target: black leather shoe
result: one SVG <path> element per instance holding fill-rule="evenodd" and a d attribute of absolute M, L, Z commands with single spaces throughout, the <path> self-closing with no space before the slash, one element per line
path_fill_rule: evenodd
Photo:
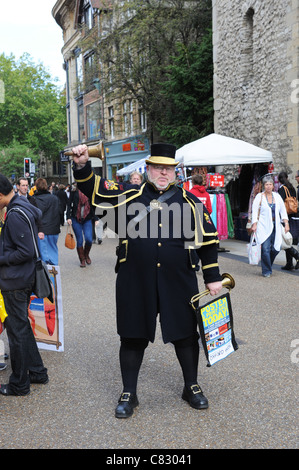
<path fill-rule="evenodd" d="M 204 396 L 203 392 L 198 384 L 196 384 L 189 387 L 185 386 L 183 391 L 182 398 L 189 403 L 190 406 L 196 409 L 204 409 L 208 408 L 208 401 L 206 397 Z"/>
<path fill-rule="evenodd" d="M 0 387 L 0 394 L 4 395 L 5 396 L 24 396 L 29 394 L 30 393 L 30 389 L 28 392 L 22 393 L 16 393 L 11 390 L 8 384 L 1 384 Z"/>
<path fill-rule="evenodd" d="M 137 396 L 135 393 L 131 393 L 123 392 L 120 397 L 119 400 L 118 404 L 115 410 L 115 417 L 120 418 L 128 418 L 133 415 L 134 408 L 138 406 L 139 404 Z"/>
<path fill-rule="evenodd" d="M 288 264 L 288 263 L 284 266 L 280 268 L 283 270 L 288 270 L 290 271 L 294 269 L 293 264 Z"/>

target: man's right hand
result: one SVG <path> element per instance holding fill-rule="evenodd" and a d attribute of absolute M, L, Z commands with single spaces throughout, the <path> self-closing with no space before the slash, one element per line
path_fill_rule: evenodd
<path fill-rule="evenodd" d="M 72 157 L 74 162 L 77 166 L 78 169 L 83 168 L 89 159 L 88 148 L 84 143 L 73 148 L 72 149 L 73 157 Z"/>

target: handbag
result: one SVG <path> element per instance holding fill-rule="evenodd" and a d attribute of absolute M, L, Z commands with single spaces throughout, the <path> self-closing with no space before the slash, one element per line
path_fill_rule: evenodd
<path fill-rule="evenodd" d="M 286 233 L 285 230 L 284 226 L 281 223 L 281 229 L 282 239 L 281 248 L 282 250 L 286 250 L 292 247 L 293 242 L 293 238 L 291 233 L 290 232 L 290 231 Z"/>
<path fill-rule="evenodd" d="M 76 243 L 72 227 L 70 226 L 72 225 L 68 225 L 67 230 L 67 231 L 65 239 L 65 247 L 67 247 L 69 249 L 74 249 L 76 245 Z"/>
<path fill-rule="evenodd" d="M 16 211 L 22 214 L 28 223 L 31 231 L 35 252 L 36 256 L 35 267 L 35 281 L 32 290 L 33 294 L 35 294 L 37 298 L 48 298 L 51 303 L 54 303 L 53 296 L 53 288 L 48 269 L 46 264 L 40 257 L 31 222 L 25 212 L 18 208 L 14 208 L 9 211 L 7 215 L 12 211 Z"/>
<path fill-rule="evenodd" d="M 298 209 L 298 202 L 296 197 L 294 197 L 290 196 L 290 193 L 287 187 L 285 186 L 283 186 L 285 191 L 286 197 L 284 201 L 284 203 L 286 208 L 287 214 L 292 214 L 297 213 Z"/>
<path fill-rule="evenodd" d="M 261 245 L 257 243 L 255 234 L 254 232 L 251 236 L 249 245 L 248 243 L 247 246 L 247 250 L 248 254 L 249 264 L 254 265 L 258 265 L 260 260 L 261 260 Z"/>

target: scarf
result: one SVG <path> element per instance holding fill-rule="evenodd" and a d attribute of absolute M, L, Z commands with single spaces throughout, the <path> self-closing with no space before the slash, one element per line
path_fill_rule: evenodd
<path fill-rule="evenodd" d="M 80 190 L 78 190 L 79 200 L 78 204 L 76 217 L 78 221 L 78 222 L 82 223 L 88 215 L 90 211 L 90 205 L 88 197 L 83 194 Z"/>

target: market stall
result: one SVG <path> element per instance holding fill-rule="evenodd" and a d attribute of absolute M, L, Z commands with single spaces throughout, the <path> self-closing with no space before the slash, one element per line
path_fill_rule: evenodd
<path fill-rule="evenodd" d="M 211 216 L 219 234 L 219 239 L 235 238 L 243 240 L 247 239 L 246 225 L 248 218 L 248 211 L 256 183 L 260 176 L 268 172 L 268 165 L 272 160 L 272 153 L 268 151 L 241 140 L 213 133 L 203 138 L 185 145 L 176 151 L 176 158 L 181 160 L 184 169 L 195 167 L 204 173 L 206 186 L 210 195 L 213 210 Z M 239 165 L 239 172 L 237 180 L 230 181 L 228 185 L 224 185 L 224 177 L 221 173 L 223 165 Z M 186 189 L 191 189 L 189 180 L 186 184 Z"/>

